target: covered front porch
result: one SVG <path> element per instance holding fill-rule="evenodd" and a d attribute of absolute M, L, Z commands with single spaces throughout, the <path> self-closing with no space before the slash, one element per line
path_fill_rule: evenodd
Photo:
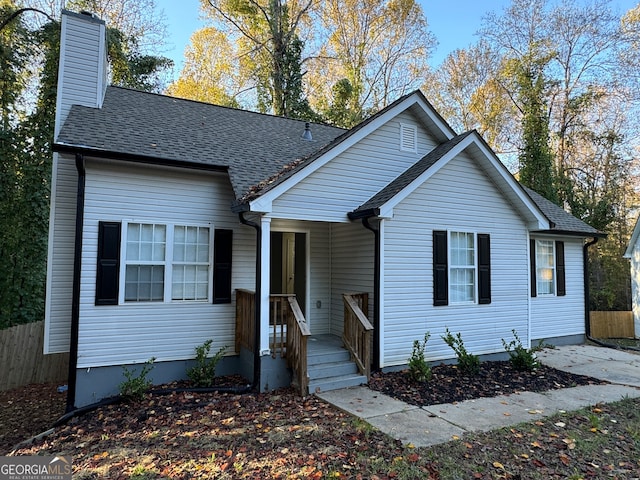
<path fill-rule="evenodd" d="M 301 309 L 295 294 L 269 294 L 268 329 L 268 351 L 262 351 L 261 355 L 285 366 L 291 377 L 291 383 L 302 395 L 362 384 L 368 381 L 371 369 L 372 357 L 373 327 L 368 318 L 369 293 L 346 293 L 342 295 L 343 301 L 343 328 L 341 336 L 334 333 L 321 333 L 312 335 L 310 327 Z M 245 351 L 254 352 L 256 335 L 256 294 L 252 291 L 241 289 L 236 290 L 235 348 L 237 352 Z"/>

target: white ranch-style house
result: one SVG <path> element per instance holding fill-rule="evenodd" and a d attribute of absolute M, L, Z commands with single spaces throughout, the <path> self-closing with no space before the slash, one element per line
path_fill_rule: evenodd
<path fill-rule="evenodd" d="M 218 373 L 240 373 L 252 382 L 251 388 L 266 390 L 293 383 L 306 393 L 365 382 L 372 369 L 397 369 L 406 366 L 414 341 L 431 332 L 427 355 L 430 361 L 450 360 L 454 354 L 440 338 L 446 329 L 461 333 L 467 349 L 478 356 L 504 353 L 501 339 L 511 340 L 513 328 L 526 346 L 539 339 L 552 343 L 581 343 L 585 335 L 585 254 L 588 244 L 603 234 L 518 183 L 476 131 L 457 134 L 418 91 L 407 94 L 351 130 L 108 86 L 104 22 L 90 15 L 64 11 L 54 149 L 46 313 L 46 353 L 70 352 L 69 409 L 85 406 L 117 394 L 124 370 L 155 357 L 151 378 L 156 384 L 183 378 L 197 347 L 212 338 L 212 352 L 228 347 Z"/>

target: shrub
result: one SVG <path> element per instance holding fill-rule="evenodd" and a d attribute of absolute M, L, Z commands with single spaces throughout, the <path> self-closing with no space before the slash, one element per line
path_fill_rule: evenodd
<path fill-rule="evenodd" d="M 468 353 L 464 345 L 460 332 L 455 337 L 446 327 L 446 335 L 441 337 L 449 347 L 453 349 L 457 357 L 458 365 L 463 374 L 472 376 L 478 374 L 480 367 L 480 361 L 478 356 Z"/>
<path fill-rule="evenodd" d="M 502 341 L 503 345 L 510 358 L 510 362 L 513 368 L 518 371 L 534 371 L 539 365 L 535 353 L 541 349 L 543 341 L 541 340 L 538 346 L 528 349 L 523 346 L 521 341 L 518 336 L 515 329 L 511 329 L 515 339 L 507 343 L 503 338 Z"/>
<path fill-rule="evenodd" d="M 144 395 L 152 385 L 152 383 L 147 377 L 153 368 L 153 363 L 156 357 L 152 357 L 145 363 L 140 371 L 136 374 L 134 369 L 123 366 L 123 374 L 126 380 L 119 384 L 119 389 L 120 395 L 128 399 L 138 400 L 142 399 Z"/>
<path fill-rule="evenodd" d="M 430 333 L 428 331 L 424 336 L 424 340 L 421 344 L 420 340 L 415 340 L 413 344 L 413 348 L 411 356 L 408 361 L 409 371 L 409 375 L 412 380 L 418 382 L 425 382 L 430 380 L 432 375 L 431 368 L 425 359 L 425 351 L 427 342 L 430 337 Z"/>
<path fill-rule="evenodd" d="M 212 339 L 205 341 L 202 345 L 195 347 L 196 355 L 196 365 L 187 370 L 187 377 L 198 387 L 209 387 L 213 385 L 215 376 L 215 370 L 218 363 L 224 355 L 227 349 L 226 346 L 221 347 L 213 357 L 208 358 L 211 347 Z"/>

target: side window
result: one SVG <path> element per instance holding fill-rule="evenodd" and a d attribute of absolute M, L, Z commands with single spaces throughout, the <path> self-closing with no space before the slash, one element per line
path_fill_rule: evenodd
<path fill-rule="evenodd" d="M 461 232 L 450 232 L 449 253 L 449 294 L 451 303 L 476 302 L 476 253 L 475 236 L 473 233 Z"/>
<path fill-rule="evenodd" d="M 562 296 L 566 295 L 565 264 L 564 242 L 542 239 L 530 239 L 530 257 L 531 263 L 530 267 L 531 275 L 531 296 L 534 297 L 541 295 L 553 295 Z"/>
<path fill-rule="evenodd" d="M 476 234 L 468 232 L 433 231 L 433 238 L 434 306 L 442 306 L 451 303 L 468 303 L 491 304 L 491 283 L 490 240 L 489 234 Z"/>
<path fill-rule="evenodd" d="M 554 242 L 546 240 L 536 240 L 536 248 L 535 253 L 536 259 L 536 287 L 539 295 L 548 295 L 555 294 L 555 277 Z"/>

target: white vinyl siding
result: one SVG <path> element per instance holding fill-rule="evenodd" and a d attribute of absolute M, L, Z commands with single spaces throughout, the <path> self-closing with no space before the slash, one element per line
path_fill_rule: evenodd
<path fill-rule="evenodd" d="M 107 68 L 106 51 L 105 24 L 86 15 L 78 14 L 63 14 L 62 18 L 61 35 L 61 58 L 60 71 L 58 79 L 58 94 L 56 112 L 55 134 L 57 135 L 72 105 L 81 105 L 91 107 L 101 107 L 106 85 Z"/>
<path fill-rule="evenodd" d="M 213 339 L 212 351 L 228 345 L 232 350 L 235 343 L 235 294 L 231 304 L 213 304 L 209 302 L 135 302 L 112 306 L 95 306 L 97 242 L 98 226 L 99 221 L 120 221 L 124 219 L 140 223 L 159 223 L 164 219 L 167 224 L 188 225 L 205 225 L 214 220 L 216 228 L 233 229 L 234 241 L 232 277 L 232 287 L 255 290 L 255 230 L 239 224 L 237 216 L 230 212 L 229 206 L 233 198 L 228 179 L 225 175 L 148 166 L 139 166 L 118 162 L 92 161 L 88 158 L 85 203 L 83 253 L 78 358 L 78 368 L 143 362 L 154 356 L 159 362 L 194 358 L 194 348 L 209 339 Z"/>
<path fill-rule="evenodd" d="M 416 120 L 410 112 L 404 112 L 322 167 L 300 182 L 273 202 L 272 217 L 335 222 L 347 222 L 347 213 L 361 205 L 417 161 L 419 156 L 424 155 L 435 147 L 435 142 L 422 127 L 417 129 L 418 154 L 400 151 L 399 122 L 416 124 Z"/>
<path fill-rule="evenodd" d="M 582 248 L 584 243 L 583 239 L 569 238 L 549 238 L 553 240 L 560 240 L 564 242 L 566 295 L 562 296 L 550 295 L 539 295 L 531 298 L 531 339 L 548 339 L 558 337 L 585 334 L 584 281 Z"/>
<path fill-rule="evenodd" d="M 632 309 L 634 321 L 635 338 L 640 338 L 640 245 L 638 241 L 639 237 L 637 237 L 634 244 L 628 247 L 626 255 L 630 259 L 631 282 L 632 304 Z M 636 224 L 635 229 L 640 228 L 640 224 Z"/>
<path fill-rule="evenodd" d="M 383 329 L 384 347 L 383 366 L 404 365 L 410 356 L 413 341 L 421 339 L 428 330 L 432 335 L 426 350 L 428 360 L 454 358 L 454 353 L 441 339 L 447 326 L 453 334 L 460 332 L 467 349 L 474 354 L 502 352 L 501 338 L 512 338 L 511 329 L 515 328 L 523 342 L 528 342 L 528 237 L 524 222 L 481 170 L 462 154 L 451 161 L 395 208 L 393 218 L 385 221 L 384 292 Z M 486 305 L 470 304 L 457 304 L 433 307 L 433 230 L 488 233 L 491 237 L 491 303 Z"/>
<path fill-rule="evenodd" d="M 332 310 L 331 333 L 341 337 L 343 333 L 344 304 L 342 294 L 347 293 L 369 293 L 369 318 L 373 320 L 373 308 L 374 298 L 373 294 L 374 276 L 374 233 L 368 230 L 359 222 L 349 224 L 336 224 L 332 226 L 331 271 L 332 285 Z"/>
<path fill-rule="evenodd" d="M 61 353 L 69 351 L 74 257 L 76 207 L 77 175 L 74 160 L 70 157 L 54 153 L 53 162 L 48 251 L 45 315 L 45 332 L 44 353 Z"/>

